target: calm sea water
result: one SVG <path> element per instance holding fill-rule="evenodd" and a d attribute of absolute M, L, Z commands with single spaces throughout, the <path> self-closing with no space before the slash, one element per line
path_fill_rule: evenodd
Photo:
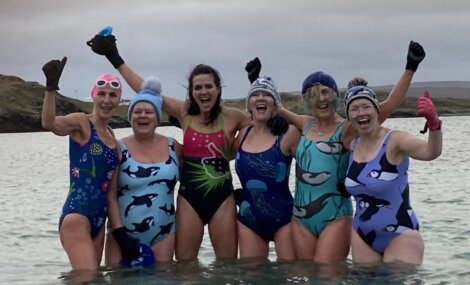
<path fill-rule="evenodd" d="M 93 279 L 93 284 L 127 283 L 144 284 L 148 283 L 169 284 L 470 284 L 470 201 L 470 143 L 469 117 L 443 117 L 444 149 L 440 158 L 431 162 L 412 161 L 410 168 L 410 192 L 412 204 L 420 220 L 422 233 L 426 247 L 423 265 L 415 268 L 398 264 L 360 266 L 352 264 L 350 258 L 342 264 L 331 266 L 320 266 L 307 262 L 276 263 L 272 248 L 269 262 L 252 260 L 248 261 L 215 261 L 208 236 L 205 236 L 198 261 L 185 263 L 159 264 L 154 268 L 134 269 L 123 269 L 103 268 Z M 71 272 L 67 257 L 59 242 L 57 227 L 58 216 L 68 188 L 68 137 L 56 137 L 50 133 L 18 133 L 14 134 L 0 134 L 0 152 L 2 159 L 0 166 L 0 284 L 48 284 L 77 283 L 90 277 L 88 272 Z M 389 119 L 385 125 L 391 128 L 405 129 L 417 135 L 424 122 L 421 118 L 406 119 Z M 159 133 L 174 137 L 181 142 L 181 130 L 171 127 L 158 128 Z M 118 129 L 116 135 L 122 137 L 130 133 L 132 129 Z M 235 188 L 241 184 L 233 170 Z M 295 175 L 291 175 L 291 189 L 293 189 Z"/>

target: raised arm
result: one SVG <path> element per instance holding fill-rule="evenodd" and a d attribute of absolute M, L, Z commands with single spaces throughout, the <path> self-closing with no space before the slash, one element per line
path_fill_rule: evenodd
<path fill-rule="evenodd" d="M 280 106 L 279 110 L 281 115 L 292 125 L 296 127 L 298 130 L 302 131 L 304 127 L 307 123 L 308 121 L 311 117 L 307 115 L 300 115 L 288 110 L 282 106 Z"/>
<path fill-rule="evenodd" d="M 88 41 L 87 40 L 87 45 L 97 54 L 105 56 L 108 60 L 119 72 L 123 77 L 127 83 L 136 93 L 140 91 L 143 78 L 141 77 L 128 66 L 120 55 L 117 46 L 116 41 L 116 37 L 113 35 L 105 35 L 98 34 Z"/>
<path fill-rule="evenodd" d="M 438 157 L 442 151 L 442 140 L 441 121 L 438 117 L 434 106 L 429 97 L 429 93 L 425 92 L 423 96 L 419 97 L 417 102 L 418 114 L 423 115 L 426 119 L 426 125 L 425 130 L 428 126 L 430 132 L 427 142 L 410 134 L 402 132 L 398 135 L 397 142 L 400 151 L 404 154 L 418 160 L 432 160 Z"/>
<path fill-rule="evenodd" d="M 143 78 L 136 73 L 133 69 L 128 66 L 120 55 L 117 47 L 115 35 L 109 35 L 105 36 L 97 34 L 90 40 L 86 44 L 97 54 L 105 56 L 108 60 L 119 72 L 130 87 L 136 92 L 140 92 Z M 162 110 L 170 116 L 176 117 L 182 124 L 184 115 L 185 115 L 186 107 L 185 101 L 166 96 L 162 96 L 163 100 Z"/>
<path fill-rule="evenodd" d="M 239 131 L 240 130 L 251 124 L 251 121 L 247 114 L 239 109 L 235 108 L 227 108 L 227 111 L 231 113 L 231 118 L 234 118 L 234 120 L 236 123 L 235 130 Z"/>
<path fill-rule="evenodd" d="M 308 121 L 310 117 L 309 116 L 301 115 L 296 114 L 286 109 L 281 105 L 279 109 L 280 114 L 291 124 L 295 126 L 297 129 L 302 130 L 304 126 Z M 246 63 L 245 70 L 247 73 L 250 83 L 253 83 L 259 76 L 262 66 L 261 62 L 257 56 L 255 58 Z"/>
<path fill-rule="evenodd" d="M 379 119 L 380 123 L 384 122 L 391 114 L 401 103 L 404 99 L 411 83 L 412 78 L 418 67 L 420 63 L 425 57 L 425 52 L 423 47 L 417 42 L 411 41 L 408 49 L 406 69 L 395 86 L 394 86 L 386 100 L 380 103 L 380 110 Z"/>
<path fill-rule="evenodd" d="M 44 129 L 52 131 L 55 134 L 61 136 L 69 135 L 78 130 L 80 130 L 82 121 L 85 116 L 83 113 L 75 113 L 64 116 L 56 116 L 56 111 L 55 98 L 57 93 L 59 81 L 61 75 L 67 60 L 67 56 L 60 60 L 52 60 L 45 64 L 42 69 L 46 77 L 46 88 L 41 117 L 41 122 Z"/>

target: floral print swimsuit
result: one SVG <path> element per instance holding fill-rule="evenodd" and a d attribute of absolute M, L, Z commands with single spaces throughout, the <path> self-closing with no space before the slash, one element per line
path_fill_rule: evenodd
<path fill-rule="evenodd" d="M 69 139 L 70 173 L 70 186 L 68 195 L 61 212 L 59 223 L 59 230 L 65 215 L 73 213 L 80 214 L 86 217 L 89 221 L 91 230 L 90 234 L 92 238 L 98 234 L 105 222 L 107 210 L 106 203 L 106 193 L 109 188 L 112 176 L 118 165 L 118 158 L 116 148 L 112 149 L 103 143 L 99 137 L 94 126 L 90 120 L 90 139 L 82 146 L 70 138 Z"/>

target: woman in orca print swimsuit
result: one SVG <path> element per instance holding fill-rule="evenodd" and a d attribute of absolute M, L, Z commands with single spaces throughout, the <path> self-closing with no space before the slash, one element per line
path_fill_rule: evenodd
<path fill-rule="evenodd" d="M 181 146 L 175 139 L 166 137 L 155 132 L 162 119 L 162 103 L 160 82 L 155 78 L 149 78 L 142 84 L 142 90 L 134 96 L 129 107 L 129 120 L 132 126 L 133 134 L 118 141 L 120 167 L 119 174 L 113 182 L 108 197 L 110 225 L 113 230 L 106 244 L 106 264 L 115 265 L 123 258 L 127 260 L 135 260 L 137 253 L 137 244 L 142 244 L 151 247 L 156 262 L 169 262 L 173 260 L 175 244 L 175 216 L 174 193 L 175 184 L 179 179 L 179 171 L 181 152 Z M 115 245 L 114 240 L 118 242 L 119 250 Z"/>

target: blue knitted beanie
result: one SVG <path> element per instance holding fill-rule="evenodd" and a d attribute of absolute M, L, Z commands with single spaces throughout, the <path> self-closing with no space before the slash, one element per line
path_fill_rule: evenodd
<path fill-rule="evenodd" d="M 149 77 L 142 83 L 141 87 L 141 91 L 136 94 L 132 99 L 129 108 L 128 112 L 128 116 L 129 122 L 131 119 L 131 115 L 135 106 L 139 102 L 146 102 L 151 104 L 155 109 L 157 116 L 159 124 L 161 124 L 162 116 L 162 105 L 161 88 L 161 84 L 158 78 Z"/>

